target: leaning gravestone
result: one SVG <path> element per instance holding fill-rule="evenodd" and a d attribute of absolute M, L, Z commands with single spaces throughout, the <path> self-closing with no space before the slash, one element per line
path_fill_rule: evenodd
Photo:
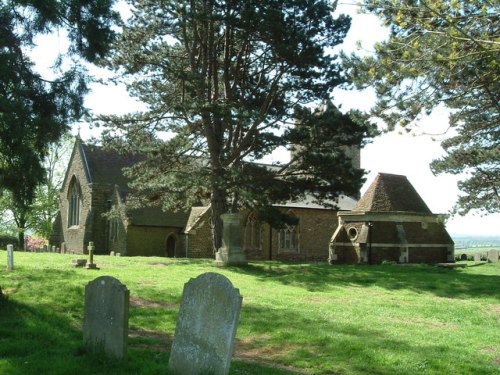
<path fill-rule="evenodd" d="M 83 330 L 84 342 L 85 346 L 93 353 L 97 353 L 102 352 L 109 357 L 117 359 L 125 359 L 127 354 L 128 321 L 129 299 L 129 290 L 118 280 L 109 276 L 101 276 L 88 283 L 85 288 L 85 298 Z"/>
<path fill-rule="evenodd" d="M 230 280 L 220 274 L 209 272 L 192 279 L 185 284 L 172 347 L 168 367 L 172 373 L 182 375 L 208 374 L 223 375 L 228 374 L 232 355 L 242 299 L 238 289 L 234 288 Z"/>
<path fill-rule="evenodd" d="M 489 250 L 487 253 L 487 258 L 488 262 L 492 262 L 495 263 L 499 261 L 499 257 L 500 251 L 498 250 Z"/>
<path fill-rule="evenodd" d="M 14 249 L 12 244 L 8 244 L 7 247 L 7 270 L 9 271 L 13 271 L 14 267 Z"/>

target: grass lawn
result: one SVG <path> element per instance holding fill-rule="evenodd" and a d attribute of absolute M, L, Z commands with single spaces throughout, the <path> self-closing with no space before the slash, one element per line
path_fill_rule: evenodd
<path fill-rule="evenodd" d="M 184 283 L 204 272 L 219 272 L 227 276 L 244 297 L 230 374 L 500 374 L 500 264 L 469 263 L 469 267 L 461 269 L 442 269 L 427 265 L 331 266 L 324 264 L 293 264 L 274 262 L 252 262 L 247 267 L 218 269 L 211 260 L 95 256 L 100 271 L 71 268 L 71 255 L 14 252 L 15 271 L 6 272 L 6 252 L 0 249 L 0 285 L 6 298 L 0 299 L 0 375 L 35 375 L 166 374 L 167 363 Z M 89 356 L 82 347 L 82 330 L 84 287 L 89 281 L 101 275 L 115 276 L 130 289 L 129 352 L 126 364 Z"/>

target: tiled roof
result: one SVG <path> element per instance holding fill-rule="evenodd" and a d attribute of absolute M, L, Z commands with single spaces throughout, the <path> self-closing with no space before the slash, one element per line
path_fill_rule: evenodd
<path fill-rule="evenodd" d="M 325 209 L 325 207 L 321 205 L 314 202 L 314 198 L 308 194 L 303 200 L 297 201 L 289 201 L 282 204 L 276 204 L 275 206 L 279 207 L 300 208 Z M 352 210 L 356 203 L 356 202 L 353 198 L 343 195 L 338 197 L 336 201 L 326 202 L 336 206 L 340 210 Z"/>
<path fill-rule="evenodd" d="M 156 226 L 167 227 L 184 228 L 186 222 L 190 213 L 183 211 L 176 212 L 170 211 L 164 211 L 159 207 L 145 207 L 143 208 L 129 210 L 127 213 L 133 225 L 144 226 Z"/>
<path fill-rule="evenodd" d="M 406 177 L 402 175 L 389 174 L 385 173 L 379 173 L 368 189 L 355 206 L 352 211 L 398 212 L 413 212 L 427 214 L 431 214 L 431 211 Z"/>
<path fill-rule="evenodd" d="M 90 180 L 92 183 L 96 183 L 118 185 L 124 190 L 127 186 L 127 180 L 122 172 L 123 168 L 132 166 L 135 163 L 143 159 L 143 157 L 138 154 L 121 154 L 116 151 L 103 149 L 102 147 L 81 143 L 81 147 L 84 155 L 86 165 Z"/>
<path fill-rule="evenodd" d="M 198 222 L 205 212 L 209 210 L 211 208 L 208 206 L 201 206 L 199 207 L 192 207 L 184 230 L 184 233 L 189 233 L 194 227 Z"/>

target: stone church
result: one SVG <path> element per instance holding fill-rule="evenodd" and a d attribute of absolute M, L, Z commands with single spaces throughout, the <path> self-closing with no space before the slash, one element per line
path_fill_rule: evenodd
<path fill-rule="evenodd" d="M 401 263 L 429 263 L 454 262 L 454 243 L 447 231 L 440 215 L 433 214 L 426 204 L 405 176 L 383 173 L 379 173 L 371 185 L 352 210 L 338 213 L 338 225 L 330 243 L 329 260 L 330 264 L 355 264 L 359 263 L 378 264 L 385 261 Z"/>
<path fill-rule="evenodd" d="M 55 224 L 51 244 L 60 247 L 62 251 L 73 253 L 85 253 L 89 242 L 94 242 L 96 254 L 108 254 L 112 251 L 129 256 L 154 256 L 204 258 L 213 258 L 210 222 L 210 207 L 194 207 L 184 212 L 165 212 L 158 208 L 125 209 L 125 202 L 129 190 L 122 169 L 138 161 L 140 156 L 123 155 L 92 145 L 88 145 L 77 138 L 72 153 L 60 193 L 60 212 Z M 279 231 L 259 221 L 253 212 L 241 212 L 243 248 L 248 260 L 325 261 L 328 257 L 328 247 L 331 236 L 337 227 L 337 210 L 328 209 L 303 200 L 275 206 L 298 219 L 298 225 L 287 225 Z M 341 197 L 337 203 L 341 211 L 352 209 L 356 202 L 352 197 Z M 353 155 L 353 164 L 359 168 L 359 148 Z M 105 214 L 112 210 L 122 213 L 111 217 Z"/>

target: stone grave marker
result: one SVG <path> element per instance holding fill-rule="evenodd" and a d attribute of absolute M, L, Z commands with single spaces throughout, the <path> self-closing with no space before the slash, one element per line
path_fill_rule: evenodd
<path fill-rule="evenodd" d="M 489 250 L 487 253 L 487 258 L 488 262 L 492 262 L 495 263 L 499 261 L 499 257 L 500 251 L 498 250 Z"/>
<path fill-rule="evenodd" d="M 99 268 L 93 261 L 94 250 L 95 250 L 94 242 L 90 241 L 88 247 L 87 247 L 89 254 L 89 260 L 86 264 L 86 269 L 92 269 L 99 270 Z"/>
<path fill-rule="evenodd" d="M 224 375 L 229 373 L 230 364 L 233 353 L 234 343 L 242 300 L 239 290 L 233 287 L 229 279 L 218 273 L 208 272 L 188 281 L 184 286 L 181 304 L 168 366 L 169 370 L 176 374 L 182 375 L 209 374 Z"/>
<path fill-rule="evenodd" d="M 14 248 L 12 244 L 8 244 L 7 247 L 7 270 L 9 271 L 13 271 L 14 269 Z"/>
<path fill-rule="evenodd" d="M 129 290 L 118 280 L 110 276 L 101 276 L 88 283 L 85 288 L 85 298 L 83 332 L 84 344 L 90 352 L 95 353 L 103 352 L 106 356 L 116 359 L 125 359 L 127 355 L 128 321 L 129 305 Z"/>
<path fill-rule="evenodd" d="M 463 253 L 465 254 L 461 254 L 460 259 L 462 261 L 467 261 L 467 254 Z"/>
<path fill-rule="evenodd" d="M 474 253 L 474 261 L 476 262 L 480 262 L 481 260 L 481 254 L 479 253 Z"/>
<path fill-rule="evenodd" d="M 242 248 L 241 229 L 241 216 L 237 213 L 228 213 L 220 215 L 223 222 L 222 237 L 222 246 L 216 253 L 216 265 L 220 266 L 241 265 L 246 265 L 247 262 L 245 254 Z"/>

